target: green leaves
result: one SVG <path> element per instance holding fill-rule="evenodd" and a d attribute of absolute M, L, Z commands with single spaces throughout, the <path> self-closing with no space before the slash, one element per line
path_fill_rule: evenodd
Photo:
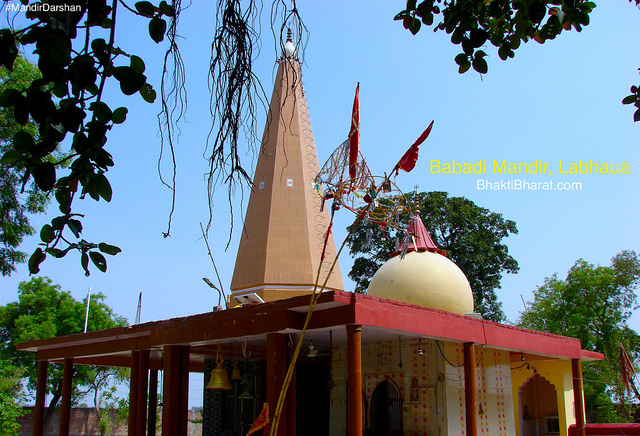
<path fill-rule="evenodd" d="M 152 104 L 155 100 L 156 96 L 156 92 L 151 85 L 147 84 L 146 84 L 141 87 L 140 92 L 141 97 L 147 102 Z"/>
<path fill-rule="evenodd" d="M 434 31 L 444 31 L 451 36 L 451 43 L 461 46 L 464 57 L 457 55 L 455 61 L 461 74 L 472 69 L 481 74 L 487 74 L 488 68 L 486 47 L 489 43 L 497 48 L 499 58 L 503 60 L 513 58 L 520 43 L 532 40 L 542 43 L 555 38 L 564 30 L 574 28 L 579 31 L 590 22 L 590 14 L 595 7 L 595 3 L 588 1 L 573 2 L 550 0 L 507 1 L 499 0 L 473 0 L 461 2 L 432 0 L 415 1 L 411 0 L 406 2 L 406 8 L 395 15 L 394 20 L 403 22 L 403 27 L 415 35 L 420 30 L 422 25 L 434 26 Z M 445 5 L 441 10 L 439 4 Z"/>
<path fill-rule="evenodd" d="M 166 31 L 167 27 L 166 21 L 160 18 L 155 17 L 150 20 L 149 26 L 149 35 L 156 43 L 160 43 L 164 39 L 164 35 Z"/>
<path fill-rule="evenodd" d="M 631 94 L 625 97 L 622 101 L 622 105 L 633 105 L 637 108 L 634 114 L 634 122 L 640 122 L 640 86 L 633 85 L 630 89 Z"/>
<path fill-rule="evenodd" d="M 121 249 L 118 247 L 104 243 L 99 243 L 98 246 L 99 250 L 104 253 L 112 256 L 117 254 L 121 252 Z"/>
<path fill-rule="evenodd" d="M 40 265 L 46 258 L 46 256 L 41 248 L 37 248 L 31 256 L 28 262 L 28 266 L 30 274 L 38 274 L 40 270 Z"/>
<path fill-rule="evenodd" d="M 154 42 L 159 43 L 164 40 L 164 38 L 167 28 L 167 22 L 161 17 L 164 15 L 170 17 L 175 17 L 175 9 L 165 1 L 161 1 L 158 7 L 155 7 L 150 1 L 140 1 L 135 4 L 135 7 L 138 13 L 143 16 L 151 19 L 148 28 L 149 35 Z"/>
<path fill-rule="evenodd" d="M 91 260 L 98 270 L 99 270 L 104 273 L 107 269 L 107 265 L 106 260 L 103 255 L 98 252 L 92 251 L 88 253 Z"/>
<path fill-rule="evenodd" d="M 18 50 L 15 38 L 12 32 L 8 29 L 0 29 L 0 65 L 5 66 L 9 71 L 13 71 L 13 66 L 16 59 L 18 55 Z"/>
<path fill-rule="evenodd" d="M 128 95 L 132 95 L 139 91 L 142 86 L 146 83 L 146 76 L 143 74 L 137 73 L 135 69 L 127 66 L 121 66 L 114 69 L 114 76 L 120 83 L 120 87 L 123 94 Z"/>
<path fill-rule="evenodd" d="M 142 1 L 135 3 L 135 9 L 142 15 L 150 18 L 154 16 L 155 12 L 155 8 L 151 2 L 147 1 Z"/>
<path fill-rule="evenodd" d="M 55 198 L 61 215 L 54 218 L 40 230 L 41 245 L 32 255 L 29 261 L 30 272 L 36 273 L 47 256 L 64 257 L 71 251 L 79 252 L 83 269 L 88 275 L 90 264 L 102 272 L 107 270 L 103 254 L 117 255 L 118 248 L 107 244 L 102 247 L 82 239 L 83 217 L 73 212 L 74 199 L 78 197 L 110 202 L 114 194 L 106 171 L 114 165 L 113 156 L 106 150 L 107 134 L 114 126 L 126 122 L 128 108 L 113 106 L 103 93 L 116 80 L 123 95 L 139 94 L 147 102 L 155 101 L 156 93 L 144 74 L 146 67 L 142 58 L 125 52 L 113 43 L 116 16 L 104 0 L 89 1 L 80 12 L 60 15 L 31 11 L 25 15 L 28 22 L 23 29 L 0 29 L 0 64 L 9 70 L 20 65 L 17 49 L 18 43 L 37 56 L 37 73 L 20 82 L 20 86 L 0 88 L 0 104 L 21 128 L 6 137 L 14 139 L 0 154 L 1 163 L 8 166 L 22 186 L 33 185 L 35 191 L 44 198 Z M 135 4 L 136 13 L 149 18 L 149 34 L 153 41 L 160 42 L 165 38 L 168 25 L 166 19 L 176 15 L 175 9 L 164 0 L 155 6 L 152 2 L 142 1 Z M 68 132 L 74 137 L 64 142 Z M 61 146 L 66 148 L 67 153 L 61 152 Z"/>
<path fill-rule="evenodd" d="M 487 55 L 483 52 L 484 51 L 478 50 L 475 54 L 472 64 L 474 70 L 481 74 L 486 74 L 488 71 L 488 65 L 485 59 L 483 58 Z"/>

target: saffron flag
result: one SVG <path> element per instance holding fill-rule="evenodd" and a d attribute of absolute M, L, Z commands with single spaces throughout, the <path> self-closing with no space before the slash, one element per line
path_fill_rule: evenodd
<path fill-rule="evenodd" d="M 349 151 L 349 175 L 352 180 L 356 178 L 356 167 L 359 150 L 359 142 L 360 134 L 359 130 L 360 126 L 359 113 L 359 83 L 358 81 L 354 99 L 352 112 L 351 125 L 349 135 L 349 142 L 350 146 Z"/>
<path fill-rule="evenodd" d="M 394 169 L 396 173 L 401 169 L 407 172 L 409 172 L 414 168 L 418 158 L 419 146 L 426 140 L 430 133 L 434 123 L 434 121 L 432 121 L 424 132 L 420 136 L 410 147 L 405 153 L 397 164 Z"/>
<path fill-rule="evenodd" d="M 620 343 L 620 357 L 622 377 L 622 381 L 624 386 L 630 391 L 632 387 L 633 380 L 634 370 L 631 359 L 629 357 L 623 345 Z"/>
<path fill-rule="evenodd" d="M 248 436 L 257 431 L 265 427 L 265 434 L 268 427 L 269 421 L 269 412 L 268 403 L 264 403 L 263 409 L 252 426 L 249 430 L 246 436 Z"/>

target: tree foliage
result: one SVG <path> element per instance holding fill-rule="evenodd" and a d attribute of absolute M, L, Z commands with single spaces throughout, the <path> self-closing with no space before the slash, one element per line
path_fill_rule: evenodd
<path fill-rule="evenodd" d="M 36 233 L 29 221 L 29 214 L 44 212 L 49 198 L 40 191 L 34 183 L 27 184 L 23 179 L 21 172 L 23 168 L 0 163 L 0 274 L 4 276 L 10 275 L 15 269 L 16 264 L 26 262 L 27 254 L 17 249 L 25 236 Z M 18 57 L 14 64 L 14 70 L 11 72 L 0 66 L 0 95 L 7 89 L 22 89 L 39 77 L 39 72 L 36 67 L 22 57 Z M 33 122 L 22 126 L 15 122 L 13 111 L 0 106 L 0 156 L 11 149 L 13 137 L 19 132 L 28 132 L 32 135 L 37 136 L 37 127 Z"/>
<path fill-rule="evenodd" d="M 461 47 L 462 52 L 455 56 L 455 61 L 461 74 L 472 69 L 483 75 L 488 72 L 487 54 L 485 50 L 489 44 L 496 48 L 498 56 L 504 61 L 515 56 L 515 52 L 522 44 L 533 41 L 543 44 L 558 37 L 563 31 L 575 30 L 580 33 L 590 23 L 591 15 L 596 6 L 595 2 L 583 0 L 477 0 L 459 1 L 437 0 L 407 0 L 406 7 L 395 16 L 395 20 L 401 21 L 404 27 L 415 35 L 421 30 L 422 26 L 433 26 L 434 32 L 444 31 L 451 36 L 451 42 Z M 640 97 L 637 86 L 632 86 L 630 95 L 623 100 L 623 104 L 634 104 L 637 109 L 634 115 L 634 121 L 640 121 Z M 640 0 L 629 0 L 630 3 L 640 4 Z"/>
<path fill-rule="evenodd" d="M 125 122 L 128 111 L 126 107 L 111 108 L 107 102 L 104 91 L 107 80 L 116 82 L 124 95 L 139 94 L 145 101 L 154 102 L 156 93 L 145 77 L 145 62 L 139 57 L 126 52 L 115 43 L 115 28 L 118 1 L 108 5 L 105 0 L 40 3 L 24 1 L 26 18 L 32 22 L 22 28 L 5 28 L 0 31 L 0 65 L 13 72 L 20 48 L 33 50 L 38 56 L 37 64 L 41 75 L 23 86 L 4 90 L 0 95 L 0 106 L 12 111 L 16 122 L 23 127 L 33 122 L 37 127 L 37 132 L 22 130 L 13 135 L 11 147 L 3 153 L 0 162 L 20 170 L 23 182 L 33 180 L 40 191 L 53 195 L 61 213 L 41 229 L 40 236 L 42 243 L 29 258 L 29 271 L 35 274 L 47 256 L 62 257 L 72 250 L 79 251 L 82 268 L 88 276 L 90 260 L 99 271 L 106 271 L 107 266 L 104 254 L 113 255 L 120 251 L 117 247 L 103 243 L 92 243 L 81 238 L 83 228 L 80 215 L 73 211 L 74 201 L 88 197 L 109 202 L 113 194 L 106 173 L 115 163 L 106 148 L 107 134 L 115 125 Z M 132 12 L 148 19 L 148 34 L 157 43 L 164 39 L 167 27 L 164 17 L 175 17 L 176 10 L 164 1 L 157 6 L 142 0 Z M 62 160 L 52 160 L 52 156 L 63 141 L 69 151 Z M 63 176 L 57 167 L 62 163 L 68 163 L 69 171 Z"/>
<path fill-rule="evenodd" d="M 605 361 L 587 363 L 584 368 L 585 388 L 585 399 L 589 419 L 598 422 L 623 422 L 631 420 L 628 406 L 628 394 L 625 390 L 621 378 L 619 352 L 621 343 L 635 362 L 640 356 L 640 336 L 626 324 L 634 309 L 638 308 L 636 293 L 640 282 L 640 259 L 634 251 L 623 251 L 611 259 L 611 266 L 596 266 L 580 258 L 571 268 L 564 279 L 560 279 L 557 274 L 545 279 L 543 284 L 534 291 L 534 299 L 520 316 L 519 324 L 524 327 L 579 338 L 583 348 L 603 353 Z"/>
<path fill-rule="evenodd" d="M 21 425 L 16 420 L 26 413 L 20 403 L 22 396 L 21 374 L 19 369 L 9 363 L 6 359 L 0 358 L 0 426 L 3 435 L 10 436 L 17 435 Z"/>
<path fill-rule="evenodd" d="M 433 240 L 466 275 L 473 291 L 475 310 L 487 319 L 498 321 L 505 319 L 495 291 L 500 288 L 500 283 L 503 273 L 516 273 L 519 269 L 517 261 L 508 253 L 508 248 L 502 241 L 511 234 L 518 234 L 515 221 L 503 219 L 502 215 L 476 205 L 472 201 L 462 197 L 450 197 L 444 192 L 425 192 L 417 194 L 406 194 L 412 202 L 418 205 L 422 219 Z M 369 222 L 362 222 L 356 229 L 348 241 L 350 252 L 355 258 L 349 277 L 356 282 L 356 292 L 366 292 L 371 278 L 377 270 L 388 258 L 389 253 L 395 251 L 395 236 Z M 408 222 L 408 216 L 404 219 Z"/>
<path fill-rule="evenodd" d="M 23 369 L 23 377 L 28 379 L 27 389 L 35 390 L 37 375 L 36 357 L 34 353 L 16 351 L 16 344 L 27 341 L 67 335 L 84 332 L 86 301 L 76 301 L 69 292 L 64 292 L 48 278 L 36 277 L 29 281 L 19 283 L 19 300 L 0 307 L 0 356 L 10 361 L 15 365 Z M 113 369 L 80 365 L 75 365 L 73 377 L 73 394 L 75 398 L 88 392 L 94 387 L 98 390 L 106 387 Z M 91 295 L 87 331 L 92 331 L 127 325 L 126 320 L 116 314 L 104 303 L 105 297 L 100 293 Z M 62 394 L 62 365 L 50 363 L 47 381 L 47 390 L 51 395 L 50 408 L 55 407 Z"/>

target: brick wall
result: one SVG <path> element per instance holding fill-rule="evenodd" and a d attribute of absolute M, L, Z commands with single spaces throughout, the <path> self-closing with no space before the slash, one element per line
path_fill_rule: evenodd
<path fill-rule="evenodd" d="M 72 408 L 71 415 L 70 436 L 100 436 L 100 431 L 97 415 L 94 409 L 90 408 Z M 187 436 L 202 436 L 202 414 L 201 410 L 189 410 L 188 419 L 189 419 Z M 115 410 L 106 410 L 110 417 L 113 424 L 112 428 L 106 433 L 110 436 L 128 436 L 126 419 L 118 426 L 114 426 L 117 419 L 117 414 Z M 18 421 L 21 425 L 20 436 L 30 436 L 32 433 L 33 407 L 26 407 L 28 414 L 20 418 Z M 58 436 L 59 416 L 60 410 L 56 409 L 46 424 L 44 436 Z M 160 435 L 160 430 L 155 434 Z"/>

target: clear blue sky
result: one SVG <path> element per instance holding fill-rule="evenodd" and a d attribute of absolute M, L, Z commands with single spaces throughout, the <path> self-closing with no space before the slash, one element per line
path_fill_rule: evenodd
<path fill-rule="evenodd" d="M 391 19 L 404 5 L 404 1 L 298 1 L 298 9 L 310 33 L 302 74 L 317 148 L 321 163 L 347 135 L 354 88 L 360 81 L 361 149 L 374 173 L 380 174 L 391 166 L 433 118 L 436 126 L 421 148 L 420 159 L 412 173 L 399 175 L 396 183 L 405 190 L 441 190 L 470 199 L 517 222 L 519 234 L 506 240 L 513 256 L 520 262 L 520 274 L 505 277 L 498 294 L 509 320 L 515 321 L 522 307 L 521 296 L 530 301 L 533 290 L 556 271 L 561 277 L 579 257 L 602 265 L 622 249 L 640 250 L 640 123 L 632 123 L 633 110 L 619 103 L 640 80 L 640 11 L 625 0 L 602 1 L 592 16 L 592 24 L 579 34 L 573 30 L 542 46 L 532 41 L 517 50 L 515 59 L 503 63 L 489 46 L 489 74 L 482 77 L 472 71 L 460 76 L 452 59 L 459 51 L 446 34 L 424 29 L 415 37 Z M 207 69 L 214 26 L 213 2 L 196 2 L 182 15 L 180 44 L 187 70 L 189 108 L 177 151 L 178 165 L 177 206 L 170 239 L 163 239 L 170 203 L 170 192 L 161 186 L 156 170 L 159 151 L 156 117 L 160 104 L 147 105 L 137 96 L 115 98 L 130 109 L 126 124 L 114 128 L 107 143 L 117 165 L 108 173 L 115 193 L 112 203 L 84 201 L 77 210 L 86 214 L 84 238 L 119 245 L 124 252 L 108 260 L 108 273 L 95 272 L 85 278 L 76 255 L 62 261 L 48 260 L 40 271 L 81 300 L 89 288 L 107 295 L 107 303 L 133 323 L 139 292 L 143 292 L 142 322 L 184 316 L 209 310 L 218 300 L 201 277 L 215 278 L 198 223 L 208 221 L 206 182 L 207 163 L 202 156 L 210 125 Z M 469 162 L 500 160 L 519 162 L 547 161 L 553 175 L 493 176 L 430 174 L 430 160 Z M 214 226 L 210 242 L 226 291 L 230 283 L 241 224 L 240 201 L 236 200 L 236 231 L 226 252 L 229 222 L 225 188 L 218 189 Z M 140 35 L 146 21 L 133 17 L 120 21 L 117 36 L 123 49 L 144 57 L 150 81 L 158 88 L 162 50 Z M 582 190 L 568 192 L 478 191 L 477 179 L 508 180 L 516 178 L 528 181 L 581 182 Z M 565 162 L 588 161 L 629 164 L 630 175 L 561 175 L 557 173 L 558 160 Z M 263 46 L 255 71 L 270 96 L 276 55 L 268 26 L 263 23 Z M 17 299 L 17 283 L 30 278 L 24 265 L 10 278 L 0 278 L 0 305 Z M 337 242 L 342 240 L 352 216 L 344 214 L 335 230 Z M 351 260 L 345 255 L 340 262 L 347 286 Z M 31 253 L 39 240 L 30 237 L 21 247 Z M 49 217 L 34 217 L 38 229 Z M 252 168 L 252 155 L 245 155 L 245 163 Z M 631 327 L 640 329 L 636 315 Z"/>

